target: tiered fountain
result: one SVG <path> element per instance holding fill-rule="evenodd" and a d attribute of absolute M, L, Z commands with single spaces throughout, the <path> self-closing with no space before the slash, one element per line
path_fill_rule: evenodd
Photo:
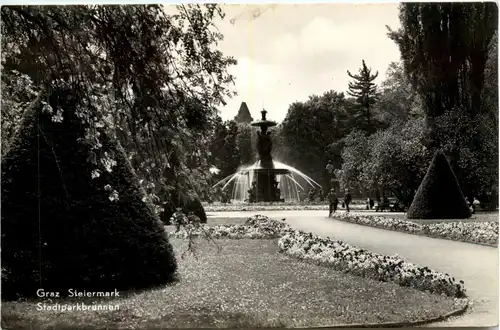
<path fill-rule="evenodd" d="M 261 110 L 262 118 L 251 123 L 252 126 L 259 127 L 257 143 L 257 148 L 259 160 L 252 165 L 242 168 L 236 173 L 220 181 L 214 186 L 223 185 L 222 190 L 228 189 L 230 184 L 234 183 L 232 191 L 232 201 L 237 202 L 279 202 L 299 200 L 299 189 L 304 190 L 294 176 L 296 175 L 306 182 L 312 187 L 320 187 L 320 185 L 303 173 L 290 166 L 274 161 L 271 156 L 272 146 L 271 133 L 268 128 L 276 126 L 278 123 L 266 119 L 267 110 Z"/>

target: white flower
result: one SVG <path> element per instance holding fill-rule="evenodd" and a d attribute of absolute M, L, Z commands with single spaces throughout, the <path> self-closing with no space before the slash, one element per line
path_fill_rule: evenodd
<path fill-rule="evenodd" d="M 278 244 L 281 251 L 291 256 L 320 263 L 341 271 L 353 274 L 405 285 L 421 290 L 428 290 L 438 293 L 443 293 L 450 296 L 461 297 L 466 293 L 462 282 L 457 282 L 448 275 L 439 273 L 430 269 L 405 262 L 398 256 L 383 256 L 350 246 L 346 243 L 336 242 L 306 233 L 296 231 L 285 235 L 279 240 Z M 320 253 L 314 253 L 318 246 L 322 247 Z"/>
<path fill-rule="evenodd" d="M 56 122 L 61 123 L 63 120 L 63 110 L 60 108 L 58 108 L 56 113 L 52 116 L 51 120 L 54 122 Z"/>
<path fill-rule="evenodd" d="M 52 114 L 53 110 L 53 108 L 46 102 L 42 101 L 41 103 L 43 104 L 42 111 L 43 112 L 48 114 Z"/>
<path fill-rule="evenodd" d="M 119 200 L 119 195 L 117 191 L 115 190 L 113 190 L 109 197 L 110 201 L 115 201 Z"/>
<path fill-rule="evenodd" d="M 92 179 L 100 177 L 100 171 L 98 170 L 93 170 L 91 174 L 91 177 Z"/>
<path fill-rule="evenodd" d="M 364 225 L 393 230 L 422 235 L 466 242 L 493 245 L 498 245 L 498 222 L 473 222 L 475 221 L 426 224 L 420 224 L 405 220 L 386 217 L 368 216 L 342 213 L 332 215 L 337 219 L 343 221 L 351 222 Z"/>

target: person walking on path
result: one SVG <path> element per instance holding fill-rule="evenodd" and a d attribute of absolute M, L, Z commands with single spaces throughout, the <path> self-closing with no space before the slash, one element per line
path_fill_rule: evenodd
<path fill-rule="evenodd" d="M 328 197 L 329 203 L 329 217 L 331 216 L 332 212 L 334 213 L 336 212 L 339 201 L 336 194 L 335 193 L 334 189 L 331 189 L 327 197 Z"/>
<path fill-rule="evenodd" d="M 334 166 L 331 160 L 329 160 L 328 163 L 325 168 L 326 171 L 327 183 L 328 186 L 327 189 L 332 188 L 336 188 L 334 187 L 334 183 L 333 181 L 335 177 L 334 172 Z"/>
<path fill-rule="evenodd" d="M 348 190 L 346 189 L 344 197 L 344 201 L 346 209 L 346 212 L 350 212 L 349 205 L 352 200 L 352 198 Z"/>

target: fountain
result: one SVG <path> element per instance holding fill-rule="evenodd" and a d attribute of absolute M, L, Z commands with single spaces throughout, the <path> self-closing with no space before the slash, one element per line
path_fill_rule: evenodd
<path fill-rule="evenodd" d="M 277 123 L 266 119 L 267 110 L 261 110 L 262 117 L 261 120 L 252 122 L 250 126 L 259 127 L 257 142 L 257 149 L 259 160 L 252 165 L 241 168 L 234 174 L 225 178 L 216 184 L 214 187 L 223 185 L 222 190 L 226 190 L 232 182 L 233 183 L 232 196 L 232 202 L 274 202 L 297 201 L 300 199 L 299 194 L 299 189 L 303 191 L 304 187 L 298 182 L 298 178 L 302 179 L 311 187 L 321 187 L 319 184 L 303 173 L 292 167 L 282 163 L 274 161 L 271 155 L 272 147 L 271 133 L 267 129 L 277 125 Z"/>

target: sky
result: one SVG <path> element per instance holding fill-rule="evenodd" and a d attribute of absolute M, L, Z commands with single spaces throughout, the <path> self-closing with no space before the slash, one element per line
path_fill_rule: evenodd
<path fill-rule="evenodd" d="M 234 89 L 239 95 L 227 100 L 227 105 L 220 108 L 220 115 L 225 120 L 234 118 L 242 101 L 246 102 L 254 119 L 259 118 L 263 106 L 268 112 L 267 118 L 280 122 L 285 118 L 289 105 L 296 101 L 306 101 L 310 95 L 316 94 L 320 95 L 329 90 L 345 92 L 350 80 L 346 72 L 357 73 L 361 65 L 362 58 L 374 71 L 379 71 L 378 84 L 383 80 L 389 63 L 400 59 L 399 51 L 394 42 L 387 37 L 386 24 L 395 30 L 400 26 L 398 16 L 398 3 L 362 4 L 347 4 L 335 3 L 331 4 L 232 5 L 223 5 L 226 16 L 224 20 L 216 22 L 216 26 L 225 37 L 218 47 L 225 55 L 232 56 L 238 61 L 238 65 L 231 67 L 230 71 L 235 77 Z M 255 11 L 260 9 L 261 14 L 256 18 L 252 18 Z"/>

